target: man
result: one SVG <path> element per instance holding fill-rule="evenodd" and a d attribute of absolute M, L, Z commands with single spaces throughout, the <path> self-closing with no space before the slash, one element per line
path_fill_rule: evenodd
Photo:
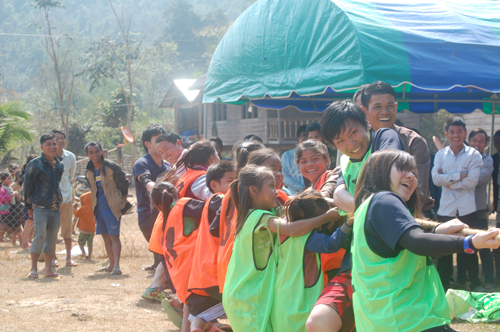
<path fill-rule="evenodd" d="M 483 164 L 482 156 L 477 150 L 464 144 L 467 133 L 465 121 L 458 117 L 454 117 L 446 122 L 446 136 L 450 142 L 450 146 L 438 151 L 436 154 L 432 171 L 432 178 L 436 186 L 442 186 L 442 193 L 437 218 L 439 222 L 446 222 L 455 218 L 467 224 L 471 228 L 476 228 L 478 218 L 476 212 L 475 191 Z M 460 253 L 456 255 L 465 255 L 464 259 L 471 284 L 470 289 L 477 292 L 481 290 L 478 274 L 478 261 L 477 252 L 470 254 Z M 453 264 L 452 255 L 439 257 L 438 270 L 445 291 L 450 287 L 450 281 L 453 271 Z"/>
<path fill-rule="evenodd" d="M 407 128 L 395 125 L 397 111 L 396 92 L 390 85 L 382 81 L 378 81 L 362 88 L 362 92 L 360 93 L 362 105 L 361 107 L 366 114 L 374 132 L 382 128 L 388 128 L 396 130 L 400 137 L 406 152 L 415 157 L 417 163 L 419 183 L 419 195 L 424 216 L 432 220 L 436 220 L 436 216 L 434 210 L 434 203 L 429 191 L 428 186 L 431 158 L 429 149 L 424 138 L 414 131 Z"/>
<path fill-rule="evenodd" d="M 330 162 L 329 170 L 330 169 L 335 169 L 336 165 L 337 157 L 337 152 L 336 150 L 331 148 L 327 142 L 325 140 L 321 132 L 321 127 L 319 123 L 315 122 L 314 122 L 307 126 L 306 133 L 307 139 L 313 139 L 319 141 L 327 146 Z"/>
<path fill-rule="evenodd" d="M 221 138 L 213 136 L 215 137 L 209 137 L 209 141 L 213 142 L 215 145 L 216 150 L 220 160 L 232 161 L 231 160 L 231 158 L 222 156 L 223 146 L 223 142 Z"/>
<path fill-rule="evenodd" d="M 166 133 L 165 129 L 160 124 L 151 124 L 143 131 L 141 139 L 146 154 L 135 162 L 133 170 L 133 174 L 135 181 L 135 186 L 137 201 L 137 208 L 139 227 L 145 239 L 149 242 L 152 230 L 159 211 L 154 207 L 152 207 L 149 198 L 149 191 L 153 188 L 157 178 L 161 173 L 165 173 L 169 169 L 163 160 L 161 155 L 158 149 L 156 141 L 160 135 Z M 155 269 L 161 260 L 161 258 L 158 254 L 154 254 L 154 263 L 142 269 L 147 271 Z"/>
<path fill-rule="evenodd" d="M 160 136 L 156 139 L 157 149 L 164 160 L 169 164 L 174 165 L 187 151 L 183 146 L 180 136 L 175 133 L 171 132 L 169 133 L 165 133 Z"/>
<path fill-rule="evenodd" d="M 71 259 L 72 239 L 71 237 L 73 228 L 72 222 L 73 216 L 73 191 L 72 184 L 74 180 L 76 168 L 76 159 L 74 154 L 64 149 L 66 142 L 66 136 L 64 132 L 55 128 L 51 133 L 55 135 L 57 146 L 56 155 L 61 161 L 64 166 L 64 171 L 60 183 L 60 188 L 63 200 L 60 208 L 61 222 L 60 226 L 61 232 L 61 236 L 64 240 L 66 251 L 66 265 L 70 267 L 79 265 Z M 54 260 L 54 265 L 57 266 L 57 264 Z"/>
<path fill-rule="evenodd" d="M 101 146 L 98 142 L 92 141 L 85 146 L 86 153 L 89 158 L 89 162 L 86 169 L 86 177 L 90 185 L 91 191 L 92 210 L 96 218 L 96 235 L 101 234 L 105 243 L 105 247 L 109 260 L 109 265 L 98 270 L 95 272 L 111 272 L 112 275 L 121 275 L 120 262 L 121 249 L 120 232 L 120 226 L 121 216 L 126 213 L 131 208 L 131 204 L 127 201 L 129 182 L 125 174 L 119 165 L 112 161 L 104 159 Z"/>
<path fill-rule="evenodd" d="M 281 157 L 282 167 L 284 177 L 283 182 L 286 187 L 291 193 L 293 195 L 302 192 L 305 188 L 304 179 L 296 162 L 295 157 L 296 147 L 292 149 L 284 152 Z M 300 143 L 306 138 L 306 131 L 307 125 L 303 125 L 298 127 L 297 132 L 297 142 Z"/>
<path fill-rule="evenodd" d="M 30 249 L 32 266 L 31 271 L 27 276 L 28 278 L 37 279 L 38 275 L 37 263 L 42 250 L 45 254 L 45 269 L 44 276 L 47 278 L 56 278 L 61 276 L 52 270 L 52 262 L 55 255 L 56 240 L 60 225 L 60 207 L 62 203 L 62 197 L 59 185 L 64 169 L 63 164 L 57 159 L 56 155 L 57 145 L 55 136 L 52 134 L 43 134 L 40 139 L 42 155 L 32 160 L 27 166 L 24 178 L 24 195 L 29 217 L 34 219 L 34 238 Z"/>

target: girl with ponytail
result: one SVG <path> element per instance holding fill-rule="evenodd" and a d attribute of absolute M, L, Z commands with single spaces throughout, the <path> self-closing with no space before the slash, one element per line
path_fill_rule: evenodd
<path fill-rule="evenodd" d="M 212 164 L 220 160 L 213 142 L 206 140 L 197 142 L 190 146 L 189 150 L 182 158 L 178 160 L 174 167 L 167 174 L 161 181 L 167 181 L 175 184 L 180 198 L 187 197 L 205 201 L 212 196 L 212 194 L 206 184 L 206 172 L 208 167 Z M 183 167 L 187 170 L 177 181 L 177 169 L 182 169 Z"/>
<path fill-rule="evenodd" d="M 277 217 L 274 213 L 277 201 L 276 183 L 271 169 L 254 165 L 249 165 L 240 170 L 239 179 L 232 183 L 229 192 L 233 203 L 237 211 L 235 224 L 233 253 L 235 258 L 229 261 L 223 295 L 224 308 L 234 331 L 272 331 L 271 310 L 273 304 L 274 288 L 277 278 L 276 266 L 279 271 L 279 256 L 275 249 L 276 233 L 282 232 L 290 236 L 302 236 L 308 234 L 315 228 L 327 223 L 330 219 L 334 210 L 329 210 L 319 216 L 313 218 L 300 220 L 290 223 Z"/>

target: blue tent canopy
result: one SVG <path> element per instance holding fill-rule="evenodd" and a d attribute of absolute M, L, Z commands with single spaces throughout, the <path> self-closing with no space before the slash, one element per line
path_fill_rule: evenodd
<path fill-rule="evenodd" d="M 465 4 L 447 0 L 407 2 L 384 0 L 294 0 L 292 5 L 288 0 L 259 0 L 240 16 L 223 38 L 214 54 L 208 71 L 205 89 L 204 102 L 240 103 L 250 100 L 258 107 L 281 109 L 291 105 L 303 111 L 322 111 L 334 100 L 351 98 L 354 92 L 363 85 L 379 80 L 387 81 L 398 91 L 399 109 L 407 109 L 417 113 L 430 113 L 443 108 L 452 113 L 470 113 L 477 109 L 490 113 L 500 91 L 500 2 L 479 0 Z"/>

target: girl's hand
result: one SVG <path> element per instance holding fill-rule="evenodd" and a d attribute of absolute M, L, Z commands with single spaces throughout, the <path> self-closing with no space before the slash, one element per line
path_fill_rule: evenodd
<path fill-rule="evenodd" d="M 353 227 L 354 217 L 350 217 L 346 222 L 348 226 Z"/>
<path fill-rule="evenodd" d="M 464 236 L 461 234 L 455 234 L 465 228 L 469 228 L 470 227 L 457 219 L 453 219 L 436 227 L 435 232 L 436 234 L 453 235 L 457 235 Z"/>
<path fill-rule="evenodd" d="M 500 241 L 495 240 L 495 236 L 499 234 L 500 233 L 500 229 L 494 228 L 484 232 L 476 235 L 472 238 L 472 242 L 475 248 L 478 249 L 488 248 L 493 249 L 497 249 L 500 245 Z"/>

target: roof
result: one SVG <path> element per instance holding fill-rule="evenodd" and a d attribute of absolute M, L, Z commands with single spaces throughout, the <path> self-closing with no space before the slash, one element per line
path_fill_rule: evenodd
<path fill-rule="evenodd" d="M 168 90 L 159 107 L 160 108 L 170 108 L 180 105 L 189 104 L 194 102 L 198 99 L 202 100 L 201 99 L 200 90 L 191 90 L 187 89 L 197 80 L 193 79 L 178 79 L 173 81 Z"/>

